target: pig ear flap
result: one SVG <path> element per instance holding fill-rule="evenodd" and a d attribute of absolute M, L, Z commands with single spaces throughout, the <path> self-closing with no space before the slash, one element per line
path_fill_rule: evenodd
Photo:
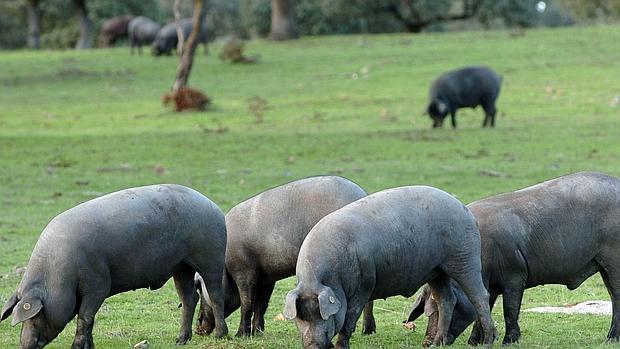
<path fill-rule="evenodd" d="M 440 114 L 445 114 L 443 113 L 447 112 L 447 105 L 444 103 L 440 101 L 439 101 L 435 103 L 437 103 L 437 109 Z"/>
<path fill-rule="evenodd" d="M 43 304 L 39 298 L 31 298 L 29 299 L 23 299 L 19 301 L 13 310 L 12 316 L 13 314 L 12 326 L 32 318 L 38 314 L 41 310 L 43 308 Z"/>
<path fill-rule="evenodd" d="M 330 316 L 336 314 L 341 307 L 341 303 L 336 296 L 333 291 L 330 287 L 325 287 L 318 295 L 319 308 L 320 314 L 323 320 L 327 320 Z"/>
<path fill-rule="evenodd" d="M 283 313 L 285 319 L 290 320 L 295 319 L 297 316 L 297 309 L 296 304 L 299 297 L 298 291 L 296 289 L 289 292 L 286 297 L 284 310 Z"/>
<path fill-rule="evenodd" d="M 11 314 L 13 309 L 18 302 L 18 298 L 15 292 L 7 301 L 4 305 L 0 314 L 0 321 L 2 321 L 6 319 Z"/>
<path fill-rule="evenodd" d="M 408 318 L 405 322 L 411 322 L 416 320 L 420 316 L 424 313 L 425 305 L 427 300 L 430 301 L 430 297 L 429 286 L 425 285 L 422 293 L 418 296 L 413 305 L 412 309 Z"/>

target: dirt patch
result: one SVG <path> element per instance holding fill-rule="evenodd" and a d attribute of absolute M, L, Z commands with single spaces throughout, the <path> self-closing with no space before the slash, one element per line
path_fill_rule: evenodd
<path fill-rule="evenodd" d="M 524 310 L 525 312 L 546 313 L 580 314 L 610 315 L 612 315 L 612 305 L 610 301 L 592 300 L 594 301 L 587 301 L 575 304 L 569 304 L 563 307 L 553 307 L 549 306 L 532 308 Z"/>

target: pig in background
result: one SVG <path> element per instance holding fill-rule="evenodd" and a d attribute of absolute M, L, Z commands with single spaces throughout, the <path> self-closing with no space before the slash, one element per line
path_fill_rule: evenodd
<path fill-rule="evenodd" d="M 152 54 L 156 56 L 165 55 L 171 55 L 172 49 L 176 50 L 178 42 L 178 37 L 176 29 L 176 22 L 172 22 L 167 24 L 159 30 L 151 46 Z M 180 25 L 185 41 L 189 36 L 192 29 L 192 19 L 190 18 L 180 19 Z M 206 22 L 203 22 L 201 28 L 197 41 L 203 44 L 205 53 L 208 51 L 206 47 L 208 39 L 207 34 L 207 27 Z"/>
<path fill-rule="evenodd" d="M 151 45 L 161 27 L 160 24 L 149 18 L 143 16 L 139 16 L 131 20 L 128 25 L 128 34 L 131 54 L 135 53 L 133 48 L 137 48 L 139 54 L 142 54 L 142 45 Z"/>
<path fill-rule="evenodd" d="M 488 67 L 480 66 L 472 66 L 463 68 L 445 73 L 435 80 L 431 86 L 429 96 L 429 104 L 427 108 L 427 113 L 433 121 L 433 128 L 438 128 L 443 126 L 444 119 L 450 113 L 453 128 L 456 128 L 456 115 L 457 109 L 467 107 L 476 108 L 479 104 L 484 110 L 485 114 L 485 118 L 483 122 L 483 127 L 489 126 L 494 128 L 495 124 L 496 108 L 495 104 L 500 92 L 502 77 Z"/>

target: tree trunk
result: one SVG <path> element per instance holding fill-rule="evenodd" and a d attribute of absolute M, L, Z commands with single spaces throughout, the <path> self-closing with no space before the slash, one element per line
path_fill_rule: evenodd
<path fill-rule="evenodd" d="M 75 49 L 82 49 L 91 48 L 93 44 L 92 35 L 92 23 L 88 17 L 88 13 L 86 5 L 86 0 L 73 0 L 75 9 L 75 14 L 79 22 L 80 26 L 80 36 L 76 44 Z"/>
<path fill-rule="evenodd" d="M 39 0 L 27 0 L 28 25 L 28 29 L 27 46 L 33 49 L 40 49 L 40 13 Z"/>
<path fill-rule="evenodd" d="M 177 76 L 173 86 L 173 91 L 177 91 L 180 87 L 185 87 L 187 84 L 193 63 L 194 54 L 198 43 L 198 38 L 201 31 L 202 24 L 204 17 L 204 11 L 206 7 L 206 0 L 194 0 L 194 5 L 192 25 L 192 30 L 186 42 L 185 48 L 183 50 L 179 66 L 177 72 Z"/>
<path fill-rule="evenodd" d="M 300 36 L 297 31 L 295 20 L 295 5 L 294 0 L 271 0 L 271 31 L 269 37 L 273 40 L 283 40 L 296 39 Z"/>
<path fill-rule="evenodd" d="M 175 21 L 178 42 L 177 45 L 177 54 L 181 55 L 183 50 L 184 42 L 184 37 L 182 29 L 180 25 L 181 18 L 180 5 L 180 0 L 175 0 L 174 5 L 174 9 L 173 9 Z"/>

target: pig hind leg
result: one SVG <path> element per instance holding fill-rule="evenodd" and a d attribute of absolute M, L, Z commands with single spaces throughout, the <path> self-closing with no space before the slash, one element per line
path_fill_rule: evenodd
<path fill-rule="evenodd" d="M 240 314 L 240 324 L 236 336 L 250 336 L 252 331 L 252 316 L 255 306 L 258 272 L 252 269 L 248 269 L 240 277 L 235 279 L 238 287 L 240 298 L 241 307 Z"/>
<path fill-rule="evenodd" d="M 275 286 L 275 282 L 271 282 L 264 284 L 262 284 L 257 288 L 253 312 L 254 312 L 252 322 L 252 329 L 251 331 L 252 335 L 261 334 L 264 332 L 265 326 L 265 322 L 264 318 L 268 305 L 271 296 Z"/>
<path fill-rule="evenodd" d="M 182 305 L 181 327 L 179 336 L 177 339 L 177 344 L 186 344 L 191 338 L 191 332 L 192 320 L 195 308 L 198 301 L 198 295 L 195 287 L 194 280 L 195 270 L 188 265 L 184 264 L 173 276 L 177 292 Z"/>
<path fill-rule="evenodd" d="M 481 325 L 479 321 L 475 321 L 471 334 L 468 340 L 468 344 L 474 346 L 479 345 L 483 342 L 484 336 L 483 330 Z M 490 306 L 490 310 L 492 310 L 499 294 L 498 290 L 491 290 L 490 293 L 489 302 Z"/>
<path fill-rule="evenodd" d="M 369 301 L 365 306 L 363 312 L 363 333 L 364 335 L 368 335 L 376 332 L 376 324 L 373 313 L 373 301 Z"/>
<path fill-rule="evenodd" d="M 207 292 L 209 296 L 210 303 L 209 305 L 213 315 L 215 330 L 215 337 L 218 338 L 224 337 L 228 333 L 228 329 L 225 321 L 224 304 L 223 284 L 224 260 L 223 256 L 214 256 L 208 261 L 211 263 L 205 263 L 196 265 L 196 272 L 198 272 L 202 278 Z M 193 284 L 193 274 L 191 275 L 193 293 L 196 294 L 196 290 Z M 190 329 L 191 327 L 191 315 L 190 317 Z M 193 308 L 192 309 L 192 316 L 193 314 Z"/>
<path fill-rule="evenodd" d="M 485 114 L 485 118 L 483 122 L 483 127 L 489 126 L 494 128 L 495 124 L 496 108 L 494 102 L 485 102 L 484 104 L 483 102 L 483 107 Z"/>
<path fill-rule="evenodd" d="M 444 271 L 460 285 L 464 292 L 471 302 L 476 310 L 478 321 L 480 321 L 484 334 L 484 339 L 483 344 L 487 345 L 491 345 L 495 339 L 496 335 L 496 331 L 490 313 L 489 298 L 489 294 L 483 283 L 480 271 L 480 259 L 474 255 L 472 260 L 466 260 L 458 259 L 444 268 Z M 478 268 L 472 268 L 477 264 Z"/>
<path fill-rule="evenodd" d="M 611 298 L 612 306 L 612 322 L 607 337 L 607 342 L 618 342 L 620 338 L 620 265 L 619 261 L 614 263 L 601 263 L 600 273 Z M 613 257 L 609 259 L 616 260 L 619 258 L 617 257 Z"/>

